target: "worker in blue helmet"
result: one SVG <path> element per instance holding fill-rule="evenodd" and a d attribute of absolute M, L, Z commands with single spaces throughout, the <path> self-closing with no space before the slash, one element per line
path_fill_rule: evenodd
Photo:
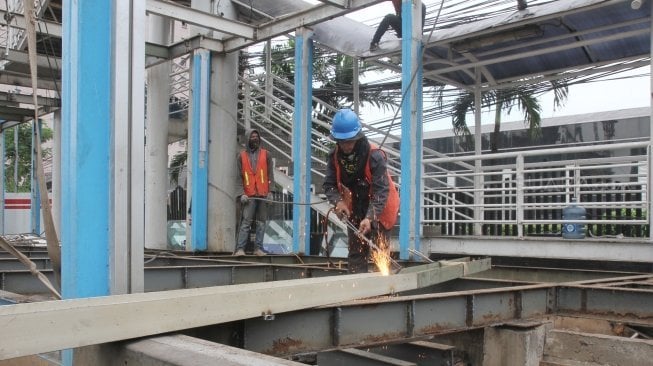
<path fill-rule="evenodd" d="M 385 153 L 378 147 L 368 141 L 367 137 L 363 134 L 360 120 L 356 113 L 350 109 L 339 109 L 332 120 L 331 137 L 336 141 L 336 145 L 328 154 L 326 174 L 323 185 L 324 192 L 340 220 L 348 220 L 362 234 L 379 246 L 388 245 L 387 233 L 396 223 L 399 206 L 399 195 L 387 169 Z M 348 269 L 350 273 L 364 273 L 368 271 L 370 248 L 352 229 L 348 229 Z"/>

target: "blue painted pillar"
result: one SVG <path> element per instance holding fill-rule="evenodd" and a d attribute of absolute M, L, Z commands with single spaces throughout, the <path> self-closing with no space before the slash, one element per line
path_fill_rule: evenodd
<path fill-rule="evenodd" d="M 112 16 L 115 0 L 63 0 L 63 29 L 62 162 L 62 217 L 61 221 L 62 263 L 62 294 L 64 298 L 92 297 L 110 294 L 110 265 L 109 261 L 110 245 L 110 190 L 112 121 L 112 28 L 116 23 Z"/>
<path fill-rule="evenodd" d="M 191 119 L 190 123 L 191 135 L 191 149 L 190 153 L 191 171 L 191 210 L 192 220 L 190 242 L 187 249 L 193 251 L 207 251 L 208 213 L 208 151 L 209 119 L 211 54 L 208 50 L 201 49 L 194 52 L 191 67 L 192 76 L 191 81 Z"/>
<path fill-rule="evenodd" d="M 312 95 L 313 49 L 312 32 L 304 27 L 296 30 L 295 47 L 295 89 L 294 93 L 295 109 L 293 120 L 292 153 L 293 165 L 293 252 L 310 254 L 310 202 L 311 194 L 310 190 L 311 182 L 311 116 L 312 108 L 311 101 Z"/>
<path fill-rule="evenodd" d="M 402 122 L 400 156 L 402 164 L 400 195 L 401 199 L 400 210 L 400 228 L 399 239 L 401 259 L 409 259 L 409 248 L 420 250 L 421 227 L 422 177 L 422 134 L 423 130 L 422 121 L 422 59 L 421 4 L 415 4 L 410 0 L 402 0 L 402 94 L 404 98 L 401 107 Z"/>
<path fill-rule="evenodd" d="M 41 133 L 41 128 L 42 124 L 40 120 L 38 121 L 33 121 L 32 126 L 32 137 L 31 144 L 32 142 L 31 155 L 31 185 L 30 183 L 31 193 L 30 218 L 30 226 L 32 234 L 40 235 L 41 231 L 40 222 L 41 215 L 40 214 L 41 209 L 40 192 L 37 173 L 37 161 L 36 144 L 39 143 L 36 138 L 36 128 L 39 128 L 39 136 Z"/>

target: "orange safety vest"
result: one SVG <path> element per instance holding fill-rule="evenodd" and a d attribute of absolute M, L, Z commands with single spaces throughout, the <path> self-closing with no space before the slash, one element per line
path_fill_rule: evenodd
<path fill-rule="evenodd" d="M 386 204 L 381 214 L 376 217 L 376 218 L 386 230 L 390 230 L 395 225 L 398 214 L 400 201 L 397 189 L 387 170 L 386 173 L 389 183 L 389 190 Z M 334 159 L 338 189 L 344 201 L 351 212 L 353 210 L 352 205 L 352 196 L 350 190 L 341 183 L 341 174 L 340 165 L 337 160 L 337 150 L 334 154 Z M 374 144 L 370 144 L 371 147 L 369 152 L 364 171 L 364 177 L 370 187 L 370 197 L 372 197 L 372 175 L 369 160 L 373 150 L 378 150 L 382 152 L 385 158 L 385 153 Z"/>
<path fill-rule="evenodd" d="M 259 155 L 258 155 L 256 171 L 252 168 L 248 154 L 245 150 L 241 151 L 241 160 L 244 194 L 249 197 L 256 196 L 266 196 L 269 192 L 269 183 L 267 165 L 267 150 L 259 147 Z"/>

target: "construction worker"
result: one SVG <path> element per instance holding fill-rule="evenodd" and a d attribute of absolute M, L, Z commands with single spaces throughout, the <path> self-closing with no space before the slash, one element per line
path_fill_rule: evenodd
<path fill-rule="evenodd" d="M 252 223 L 256 220 L 256 229 L 254 254 L 260 256 L 266 255 L 263 249 L 264 232 L 268 215 L 268 201 L 271 197 L 270 188 L 274 179 L 272 159 L 266 149 L 260 147 L 261 142 L 259 132 L 254 129 L 246 131 L 245 137 L 247 145 L 239 154 L 237 158 L 237 164 L 241 177 L 242 189 L 237 196 L 241 204 L 241 220 L 237 240 L 236 249 L 234 255 L 241 256 L 245 254 L 245 247 L 248 241 Z"/>
<path fill-rule="evenodd" d="M 331 128 L 331 137 L 336 141 L 336 145 L 328 155 L 326 173 L 323 185 L 323 189 L 329 202 L 334 205 L 336 214 L 343 220 L 349 220 L 358 231 L 377 245 L 383 241 L 387 242 L 387 232 L 395 225 L 399 207 L 399 197 L 395 186 L 387 170 L 385 153 L 375 145 L 369 142 L 362 132 L 361 122 L 355 112 L 350 109 L 340 109 L 334 116 Z M 352 229 L 348 229 L 348 269 L 350 273 L 367 273 L 370 248 Z"/>
<path fill-rule="evenodd" d="M 382 37 L 390 26 L 395 31 L 398 38 L 402 39 L 402 23 L 401 14 L 402 0 L 391 0 L 395 10 L 395 14 L 387 14 L 383 19 L 379 25 L 374 35 L 370 44 L 370 51 L 376 51 L 379 47 L 379 43 Z M 422 1 L 422 21 L 421 25 L 423 28 L 425 19 L 426 11 L 426 6 Z"/>

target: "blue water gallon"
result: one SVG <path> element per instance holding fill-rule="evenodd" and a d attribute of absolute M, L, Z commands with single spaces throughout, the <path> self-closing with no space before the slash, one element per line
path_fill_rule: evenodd
<path fill-rule="evenodd" d="M 586 235 L 586 225 L 581 223 L 568 222 L 572 220 L 582 220 L 586 219 L 586 209 L 576 204 L 576 199 L 572 197 L 571 204 L 563 209 L 562 237 L 566 239 L 583 239 Z"/>

